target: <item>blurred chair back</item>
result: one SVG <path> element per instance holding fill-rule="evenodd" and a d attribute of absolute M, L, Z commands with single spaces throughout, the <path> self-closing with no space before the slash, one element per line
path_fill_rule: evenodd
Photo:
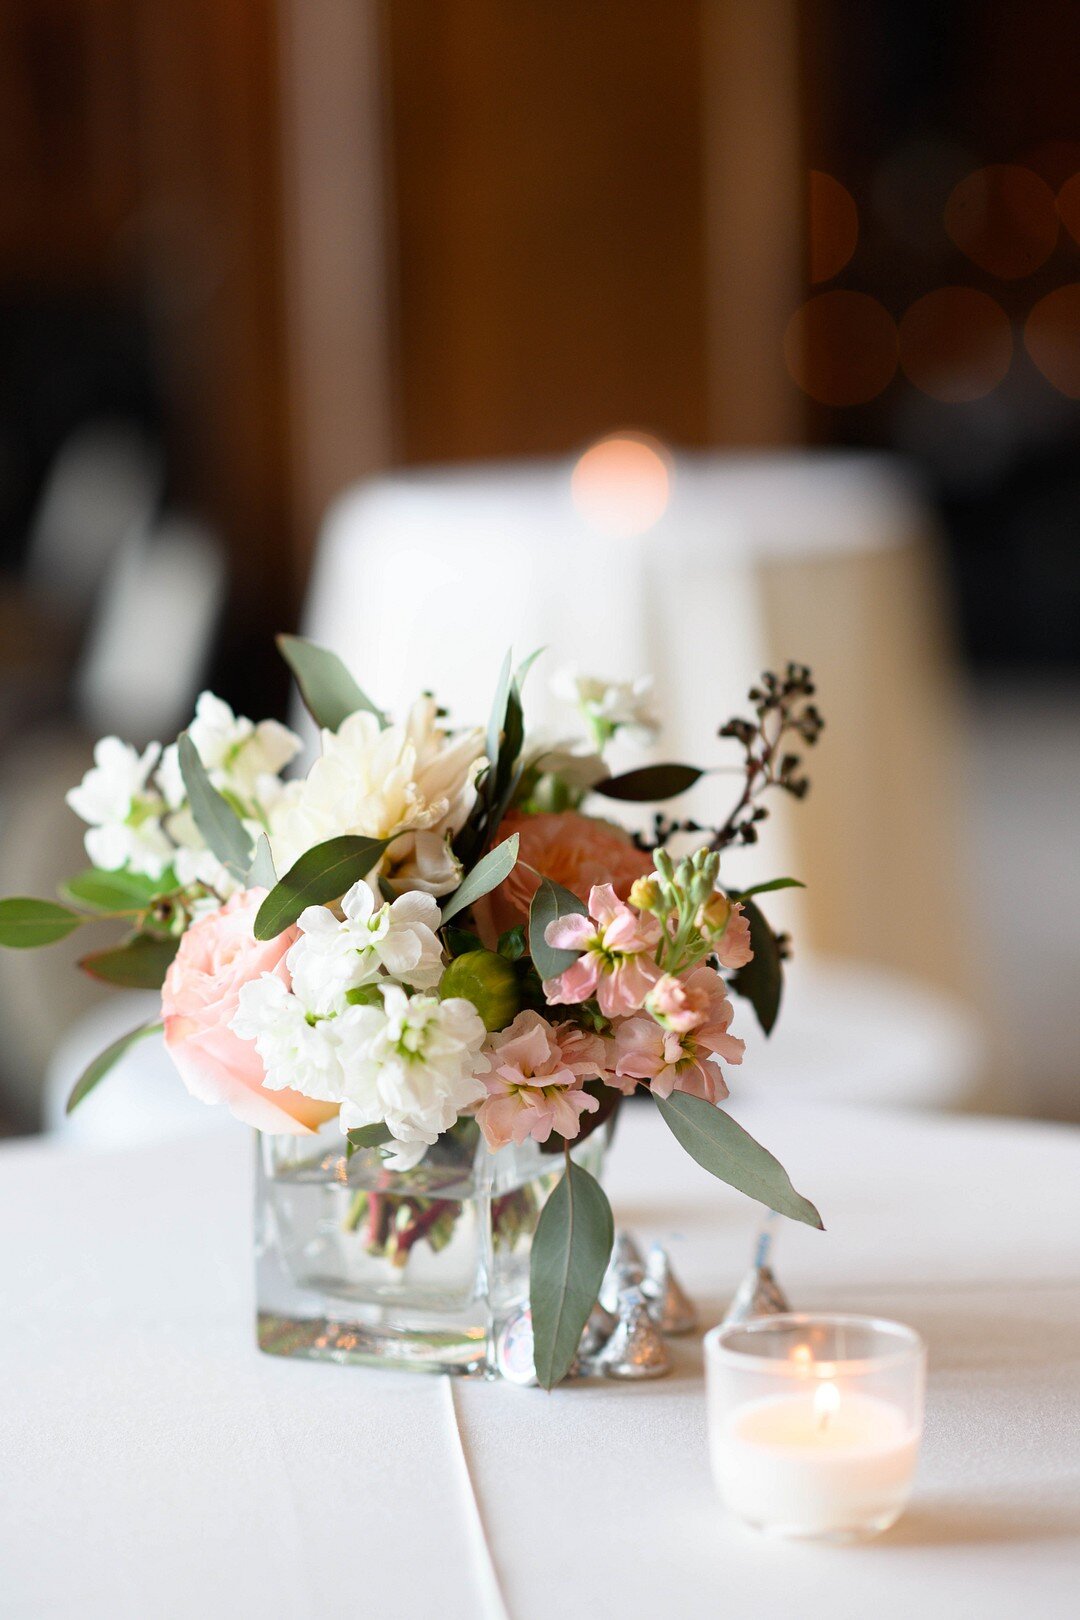
<path fill-rule="evenodd" d="M 163 489 L 161 456 L 138 429 L 122 423 L 102 422 L 91 423 L 71 436 L 59 453 L 50 472 L 33 523 L 27 562 L 28 583 L 47 595 L 53 607 L 72 620 L 83 619 L 116 552 L 129 537 L 150 527 Z"/>
<path fill-rule="evenodd" d="M 101 604 L 89 635 L 76 684 L 76 702 L 81 719 L 95 736 L 112 732 L 132 741 L 167 740 L 190 718 L 192 700 L 205 671 L 225 597 L 226 567 L 222 545 L 210 530 L 190 518 L 168 514 L 152 532 L 133 534 L 116 553 L 106 577 Z"/>

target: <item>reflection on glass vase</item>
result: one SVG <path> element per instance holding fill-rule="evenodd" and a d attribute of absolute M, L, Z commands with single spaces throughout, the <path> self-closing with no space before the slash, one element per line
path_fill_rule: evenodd
<path fill-rule="evenodd" d="M 255 1235 L 259 1348 L 276 1355 L 486 1376 L 495 1374 L 495 1341 L 501 1325 L 528 1299 L 531 1241 L 540 1212 L 563 1170 L 562 1154 L 545 1153 L 533 1140 L 489 1152 L 473 1120 L 458 1121 L 410 1172 L 388 1171 L 378 1150 L 361 1150 L 347 1159 L 336 1119 L 314 1137 L 262 1136 L 258 1138 Z M 610 1119 L 572 1149 L 574 1160 L 599 1177 L 611 1129 Z"/>

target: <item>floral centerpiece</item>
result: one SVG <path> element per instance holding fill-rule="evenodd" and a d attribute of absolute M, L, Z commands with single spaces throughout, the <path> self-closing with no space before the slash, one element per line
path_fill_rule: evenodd
<path fill-rule="evenodd" d="M 252 723 L 206 692 L 178 743 L 143 751 L 106 737 L 68 803 L 86 822 L 90 868 L 67 884 L 61 900 L 0 901 L 0 945 L 43 946 L 81 928 L 119 922 L 124 938 L 81 958 L 83 970 L 113 985 L 161 989 L 161 1016 L 118 1039 L 77 1081 L 68 1108 L 77 1107 L 133 1042 L 158 1029 L 185 1085 L 200 1101 L 222 1104 L 259 1132 L 260 1343 L 271 1351 L 489 1371 L 498 1323 L 530 1300 L 538 1381 L 550 1388 L 569 1370 L 610 1258 L 614 1224 L 598 1173 L 620 1101 L 646 1091 L 682 1147 L 707 1171 L 785 1215 L 820 1227 L 820 1218 L 773 1157 L 718 1106 L 729 1093 L 725 1073 L 744 1059 L 731 994 L 747 998 L 766 1034 L 778 1016 L 786 942 L 768 926 L 757 897 L 795 881 L 784 877 L 738 891 L 719 882 L 724 849 L 756 841 L 768 792 L 805 793 L 798 744 L 814 744 L 821 728 L 808 670 L 794 664 L 750 691 L 753 719 L 731 719 L 718 734 L 741 751 L 733 811 L 716 829 L 656 814 L 650 833 L 630 832 L 593 807 L 666 801 L 694 786 L 707 767 L 669 762 L 611 775 L 602 754 L 616 734 L 652 734 L 647 685 L 567 678 L 589 735 L 551 744 L 526 734 L 521 693 L 528 665 L 503 664 L 487 729 L 454 727 L 428 694 L 394 723 L 359 689 L 337 657 L 297 637 L 279 640 L 321 734 L 321 752 L 305 778 L 284 778 L 301 740 L 274 720 Z"/>

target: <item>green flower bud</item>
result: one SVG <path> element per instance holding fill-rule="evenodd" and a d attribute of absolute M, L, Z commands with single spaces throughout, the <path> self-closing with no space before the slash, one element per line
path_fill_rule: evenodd
<path fill-rule="evenodd" d="M 503 1029 L 512 1021 L 520 1007 L 520 994 L 517 977 L 512 963 L 496 953 L 480 949 L 467 952 L 451 961 L 444 973 L 438 991 L 440 999 L 459 997 L 469 1000 L 476 1008 L 487 1030 L 492 1031 Z"/>
<path fill-rule="evenodd" d="M 634 881 L 629 894 L 629 903 L 637 909 L 652 913 L 660 910 L 662 902 L 662 898 L 660 885 L 655 877 L 639 877 Z"/>
<path fill-rule="evenodd" d="M 669 884 L 673 881 L 674 875 L 673 864 L 667 850 L 657 849 L 653 855 L 654 865 L 661 878 Z"/>

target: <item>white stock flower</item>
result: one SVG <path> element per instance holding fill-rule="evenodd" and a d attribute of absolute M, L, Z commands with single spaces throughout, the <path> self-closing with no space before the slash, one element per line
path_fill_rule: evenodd
<path fill-rule="evenodd" d="M 571 667 L 556 673 L 551 682 L 551 690 L 559 697 L 577 706 L 589 724 L 599 746 L 620 730 L 627 730 L 637 741 L 648 742 L 654 738 L 660 725 L 649 701 L 654 677 L 647 675 L 627 680 L 610 681 L 581 673 Z"/>
<path fill-rule="evenodd" d="M 90 827 L 84 838 L 87 855 L 95 866 L 109 871 L 124 868 L 157 879 L 171 863 L 172 845 L 161 825 L 162 800 L 147 783 L 160 755 L 160 744 L 152 743 L 141 753 L 112 735 L 99 741 L 94 750 L 94 766 L 86 773 L 80 785 L 66 793 L 66 802 Z"/>
<path fill-rule="evenodd" d="M 229 792 L 246 806 L 259 806 L 266 796 L 273 800 L 280 788 L 277 776 L 301 748 L 301 739 L 274 719 L 257 722 L 235 714 L 229 705 L 207 690 L 197 700 L 195 716 L 186 730 L 214 786 Z M 166 748 L 157 780 L 171 808 L 178 809 L 186 798 L 176 744 Z"/>
<path fill-rule="evenodd" d="M 347 991 L 375 982 L 382 971 L 416 989 L 434 988 L 442 975 L 442 951 L 436 932 L 442 920 L 436 900 L 426 893 L 409 893 L 380 906 L 367 882 L 362 880 L 350 889 L 341 902 L 344 918 L 340 921 L 325 905 L 306 908 L 297 922 L 302 935 L 288 952 L 287 962 L 295 992 L 308 1011 L 320 1017 L 345 1010 Z"/>
<path fill-rule="evenodd" d="M 404 828 L 412 829 L 395 841 L 376 870 L 390 877 L 398 887 L 438 896 L 448 893 L 460 883 L 461 869 L 450 848 L 450 840 L 461 829 L 476 800 L 475 779 L 483 765 L 483 734 L 476 729 L 449 736 L 439 725 L 435 701 L 427 696 L 414 703 L 406 723 L 381 729 L 374 715 L 362 711 L 347 717 L 336 733 L 323 731 L 321 755 L 304 782 L 287 784 L 270 812 L 272 849 L 277 869 L 284 872 L 309 848 L 344 833 L 384 839 Z"/>
<path fill-rule="evenodd" d="M 276 974 L 265 974 L 240 989 L 238 1009 L 229 1027 L 243 1039 L 254 1041 L 265 1070 L 264 1085 L 273 1090 L 294 1089 L 313 1099 L 335 1102 L 343 1095 L 344 1080 L 335 1019 L 310 1020 L 304 1006 Z"/>
<path fill-rule="evenodd" d="M 382 985 L 382 1004 L 351 1007 L 337 1022 L 345 1079 L 341 1116 L 343 1131 L 384 1121 L 398 1142 L 431 1145 L 464 1111 L 486 1097 L 486 1089 L 479 1077 L 491 1067 L 481 1050 L 487 1032 L 473 1004 L 462 998 L 439 999 L 425 994 L 409 996 L 395 984 Z"/>

